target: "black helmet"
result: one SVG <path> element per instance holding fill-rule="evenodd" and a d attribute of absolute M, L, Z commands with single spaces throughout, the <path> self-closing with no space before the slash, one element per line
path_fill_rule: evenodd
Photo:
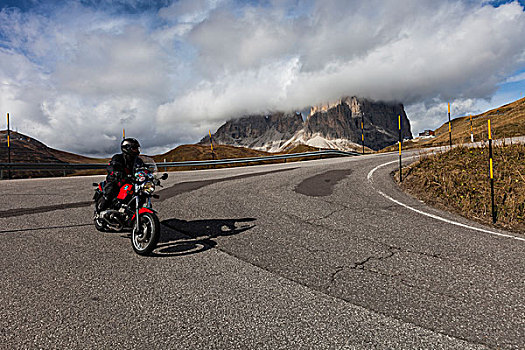
<path fill-rule="evenodd" d="M 140 145 L 138 141 L 134 138 L 125 138 L 121 143 L 121 149 L 122 151 L 125 155 L 136 156 L 140 154 Z"/>

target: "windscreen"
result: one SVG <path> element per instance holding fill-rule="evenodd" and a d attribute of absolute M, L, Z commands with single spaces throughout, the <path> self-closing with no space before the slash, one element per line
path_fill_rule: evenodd
<path fill-rule="evenodd" d="M 155 162 L 152 158 L 147 157 L 147 156 L 140 155 L 136 158 L 135 165 L 135 171 L 136 171 L 142 168 L 143 169 L 147 169 L 151 174 L 155 175 L 158 171 L 157 166 Z"/>

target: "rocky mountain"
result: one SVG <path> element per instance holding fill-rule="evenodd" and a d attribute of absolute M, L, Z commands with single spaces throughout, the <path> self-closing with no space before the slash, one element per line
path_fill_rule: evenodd
<path fill-rule="evenodd" d="M 213 136 L 214 143 L 244 147 L 266 151 L 275 152 L 279 151 L 284 142 L 292 138 L 303 126 L 303 116 L 299 113 L 274 113 L 269 115 L 252 115 L 230 120 L 221 126 Z M 207 136 L 199 142 L 202 144 L 209 144 L 209 136 Z"/>
<path fill-rule="evenodd" d="M 298 113 L 275 113 L 268 115 L 254 115 L 231 120 L 222 125 L 213 136 L 213 141 L 218 144 L 223 144 L 247 147 L 272 152 L 282 151 L 299 144 L 303 144 L 315 147 L 348 150 L 361 149 L 361 121 L 363 121 L 364 130 L 365 146 L 374 150 L 379 150 L 398 141 L 398 115 L 401 115 L 402 133 L 403 138 L 412 138 L 410 123 L 407 117 L 402 104 L 377 102 L 354 97 L 347 97 L 332 103 L 312 107 L 308 116 L 303 121 L 303 116 Z M 209 137 L 204 137 L 200 143 L 209 143 Z"/>

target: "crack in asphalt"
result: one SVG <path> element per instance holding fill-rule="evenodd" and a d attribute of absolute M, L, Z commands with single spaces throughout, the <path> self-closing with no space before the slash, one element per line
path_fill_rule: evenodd
<path fill-rule="evenodd" d="M 324 216 L 310 220 L 304 221 L 317 226 L 318 224 L 313 223 L 316 221 L 320 221 L 328 218 L 335 214 L 343 211 L 347 209 L 344 208 L 340 208 L 342 209 L 336 209 L 332 211 L 328 214 Z"/>
<path fill-rule="evenodd" d="M 373 255 L 368 257 L 364 260 L 360 262 L 355 263 L 353 268 L 351 269 L 359 269 L 363 270 L 365 269 L 365 265 L 372 260 L 382 261 L 392 257 L 400 250 L 396 249 L 390 249 L 390 252 L 385 255 L 381 256 L 373 256 Z"/>
<path fill-rule="evenodd" d="M 280 277 L 309 289 L 315 290 L 330 297 L 338 299 L 350 304 L 359 306 L 364 308 L 379 315 L 395 319 L 407 324 L 411 324 L 445 336 L 463 341 L 470 344 L 481 345 L 487 347 L 488 345 L 484 343 L 478 342 L 456 335 L 454 335 L 429 327 L 398 317 L 376 310 L 370 309 L 343 297 L 332 294 L 331 287 L 336 283 L 337 275 L 347 269 L 358 270 L 357 266 L 362 266 L 360 270 L 374 273 L 391 278 L 397 277 L 401 275 L 388 274 L 366 268 L 366 263 L 374 259 L 384 260 L 390 258 L 396 254 L 403 251 L 402 249 L 393 249 L 390 254 L 379 257 L 369 257 L 362 261 L 355 264 L 351 267 L 341 266 L 336 266 L 335 270 L 331 275 L 331 283 L 326 289 L 315 287 L 301 281 L 286 276 L 270 269 L 261 264 L 256 263 L 252 261 L 247 260 L 231 251 L 217 246 L 213 246 L 212 249 L 216 249 L 222 253 L 244 262 L 269 273 Z M 415 286 L 407 285 L 410 287 L 453 298 L 452 296 Z M 402 278 L 401 283 L 405 282 Z"/>
<path fill-rule="evenodd" d="M 365 266 L 370 262 L 374 260 L 381 261 L 391 258 L 396 254 L 405 253 L 418 255 L 440 259 L 443 258 L 437 254 L 430 254 L 408 250 L 397 247 L 389 246 L 389 252 L 384 255 L 378 256 L 372 255 L 361 261 L 353 264 L 352 266 L 339 266 L 335 267 L 335 271 L 330 275 L 330 282 L 327 287 L 327 291 L 331 292 L 333 287 L 337 281 L 337 275 L 346 270 L 358 270 L 397 280 L 402 284 L 408 287 L 428 292 L 436 295 L 443 296 L 456 300 L 462 300 L 454 295 L 441 292 L 410 283 L 407 279 L 403 278 L 401 273 L 391 273 L 385 272 Z"/>
<path fill-rule="evenodd" d="M 440 255 L 442 254 L 434 253 L 429 253 L 418 251 L 416 251 L 389 244 L 384 242 L 372 239 L 368 237 L 362 237 L 362 239 L 366 240 L 372 243 L 384 246 L 388 248 L 389 249 L 400 250 L 398 251 L 414 254 L 430 257 L 435 258 L 442 259 L 444 258 Z"/>
<path fill-rule="evenodd" d="M 376 260 L 381 261 L 390 258 L 398 252 L 392 250 L 385 255 L 379 256 L 372 255 L 359 262 L 355 263 L 351 266 L 337 266 L 332 274 L 331 273 L 330 282 L 327 288 L 328 291 L 331 292 L 332 287 L 336 282 L 338 274 L 346 270 L 361 270 L 375 273 L 376 271 L 369 269 L 367 269 L 365 265 L 372 260 Z M 389 274 L 388 277 L 395 277 Z M 383 273 L 378 273 L 381 274 Z"/>
<path fill-rule="evenodd" d="M 334 272 L 331 274 L 330 279 L 330 285 L 328 286 L 328 290 L 330 293 L 331 286 L 335 284 L 336 282 L 336 276 L 346 268 L 343 266 L 337 266 Z"/>
<path fill-rule="evenodd" d="M 383 261 L 390 258 L 399 253 L 404 253 L 418 255 L 443 260 L 443 257 L 437 253 L 430 253 L 412 250 L 403 248 L 389 244 L 366 237 L 362 238 L 374 244 L 384 246 L 390 251 L 384 255 L 378 256 L 372 255 L 361 261 L 355 263 L 351 266 L 336 266 L 334 271 L 330 276 L 330 281 L 326 289 L 330 293 L 334 284 L 336 283 L 337 275 L 346 270 L 361 270 L 370 273 L 397 280 L 402 284 L 408 287 L 426 291 L 436 295 L 445 296 L 456 300 L 460 300 L 455 296 L 419 286 L 412 283 L 403 278 L 401 274 L 386 273 L 366 266 L 370 261 Z M 348 208 L 341 208 L 333 210 L 328 214 L 318 218 L 309 220 L 305 220 L 298 216 L 291 214 L 286 214 L 288 216 L 301 221 L 307 224 L 318 227 L 326 227 L 323 225 L 315 222 L 318 221 L 323 220 L 339 212 L 346 210 Z M 305 245 L 304 249 L 311 253 L 324 253 L 327 251 L 320 249 L 313 249 Z M 345 207 L 344 205 L 336 204 Z"/>

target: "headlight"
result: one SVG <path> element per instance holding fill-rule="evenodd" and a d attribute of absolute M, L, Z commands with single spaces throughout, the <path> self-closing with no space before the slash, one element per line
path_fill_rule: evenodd
<path fill-rule="evenodd" d="M 155 190 L 155 186 L 153 182 L 149 181 L 143 184 L 142 190 L 147 194 L 152 194 Z"/>
<path fill-rule="evenodd" d="M 144 182 L 146 179 L 146 173 L 144 171 L 140 171 L 136 173 L 135 176 L 138 182 Z"/>

